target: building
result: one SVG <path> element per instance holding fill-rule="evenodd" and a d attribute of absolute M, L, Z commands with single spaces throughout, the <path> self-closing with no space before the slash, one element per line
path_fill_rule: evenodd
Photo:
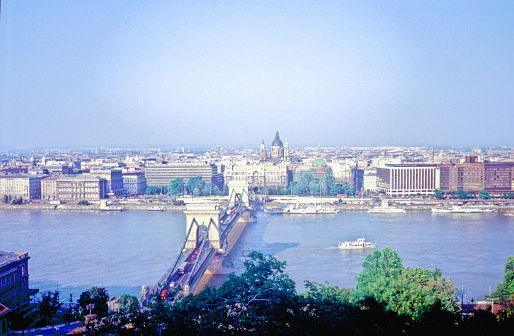
<path fill-rule="evenodd" d="M 486 163 L 484 167 L 485 173 L 485 183 L 484 188 L 488 193 L 500 195 L 499 194 L 514 192 L 514 162 L 496 162 L 494 163 Z"/>
<path fill-rule="evenodd" d="M 7 336 L 9 333 L 9 327 L 8 314 L 10 310 L 4 305 L 0 303 L 0 336 Z"/>
<path fill-rule="evenodd" d="M 267 160 L 278 161 L 289 161 L 291 157 L 291 154 L 287 140 L 286 139 L 285 146 L 282 142 L 279 136 L 279 132 L 277 130 L 275 138 L 272 143 L 269 153 L 269 157 L 265 147 L 264 140 L 262 140 L 261 146 L 259 152 L 259 161 L 263 162 Z"/>
<path fill-rule="evenodd" d="M 0 303 L 12 311 L 23 309 L 29 305 L 30 301 L 29 279 L 28 266 L 28 253 L 13 253 L 0 251 Z"/>
<path fill-rule="evenodd" d="M 487 162 L 483 163 L 477 162 L 471 157 L 470 159 L 466 158 L 466 163 L 446 164 L 439 165 L 441 173 L 441 191 L 449 193 L 459 190 L 463 190 L 467 192 L 479 192 L 484 189 L 489 193 L 499 195 L 506 193 L 514 192 L 514 162 Z"/>
<path fill-rule="evenodd" d="M 434 194 L 435 189 L 440 189 L 440 170 L 436 165 L 428 164 L 386 164 L 385 166 L 377 168 L 377 191 L 392 196 L 419 196 L 424 195 L 426 196 Z"/>
<path fill-rule="evenodd" d="M 146 178 L 145 173 L 141 172 L 132 172 L 128 173 L 123 173 L 123 183 L 124 191 L 126 195 L 137 195 L 144 194 L 146 190 L 147 186 Z"/>
<path fill-rule="evenodd" d="M 44 200 L 57 200 L 57 181 L 58 177 L 56 176 L 51 176 L 41 180 L 41 198 Z"/>
<path fill-rule="evenodd" d="M 367 194 L 371 193 L 375 193 L 377 190 L 377 173 L 376 169 L 366 169 L 364 170 L 363 179 L 363 192 Z"/>
<path fill-rule="evenodd" d="M 221 190 L 223 181 L 221 174 L 218 174 L 217 167 L 215 164 L 199 163 L 170 163 L 168 164 L 150 164 L 146 167 L 145 172 L 146 182 L 148 186 L 160 187 L 169 185 L 171 181 L 181 177 L 186 184 L 191 178 L 200 176 L 205 183 L 215 183 Z"/>
<path fill-rule="evenodd" d="M 84 200 L 89 201 L 97 201 L 106 197 L 106 180 L 103 178 L 87 175 L 71 175 L 69 176 L 61 176 L 56 180 L 57 196 L 57 200 L 66 201 L 80 201 Z"/>
<path fill-rule="evenodd" d="M 287 188 L 292 178 L 292 176 L 285 162 L 277 164 L 270 162 L 265 163 L 241 165 L 229 165 L 225 167 L 224 176 L 224 181 L 244 181 L 248 183 L 251 188 L 262 188 L 266 187 L 271 188 Z"/>
<path fill-rule="evenodd" d="M 7 175 L 3 176 L 0 176 L 0 197 L 4 195 L 15 197 L 21 197 L 26 200 L 37 199 L 41 199 L 41 180 L 47 176 L 41 175 Z"/>
<path fill-rule="evenodd" d="M 89 175 L 97 177 L 105 180 L 105 196 L 107 197 L 116 196 L 120 196 L 124 194 L 123 181 L 123 175 L 121 169 L 102 168 L 100 169 L 91 170 Z"/>

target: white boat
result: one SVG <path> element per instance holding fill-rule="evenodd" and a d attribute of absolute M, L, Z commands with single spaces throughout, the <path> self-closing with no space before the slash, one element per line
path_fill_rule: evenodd
<path fill-rule="evenodd" d="M 119 212 L 123 211 L 123 207 L 117 206 L 105 206 L 107 207 L 102 207 L 101 206 L 100 211 L 108 211 Z"/>
<path fill-rule="evenodd" d="M 268 208 L 265 208 L 263 209 L 265 213 L 280 214 L 282 214 L 284 211 L 284 207 L 272 207 Z"/>
<path fill-rule="evenodd" d="M 377 206 L 372 208 L 367 211 L 369 213 L 405 213 L 406 211 L 405 209 L 401 208 L 389 207 L 387 199 L 382 201 L 382 206 Z"/>
<path fill-rule="evenodd" d="M 342 241 L 344 242 L 339 241 L 338 246 L 339 249 L 365 249 L 374 248 L 377 246 L 376 245 L 369 242 L 365 242 L 365 238 L 359 238 L 355 241 Z"/>
<path fill-rule="evenodd" d="M 453 205 L 455 206 L 449 207 L 432 208 L 431 211 L 435 213 L 486 213 L 493 212 L 496 210 L 493 208 L 484 207 L 476 206 L 457 206 Z"/>
<path fill-rule="evenodd" d="M 151 207 L 147 210 L 149 211 L 158 212 L 163 212 L 164 208 L 163 210 L 163 207 L 155 206 Z"/>
<path fill-rule="evenodd" d="M 287 214 L 334 214 L 339 212 L 340 210 L 332 206 L 317 206 L 317 205 L 304 208 L 300 207 L 297 203 L 295 206 L 289 206 L 285 208 L 284 208 L 282 213 Z"/>

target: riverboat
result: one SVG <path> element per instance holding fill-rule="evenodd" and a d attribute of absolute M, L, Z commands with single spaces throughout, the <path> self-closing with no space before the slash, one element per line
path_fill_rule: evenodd
<path fill-rule="evenodd" d="M 278 214 L 282 214 L 284 211 L 284 207 L 272 207 L 268 208 L 265 208 L 263 209 L 265 213 Z"/>
<path fill-rule="evenodd" d="M 434 213 L 488 213 L 493 212 L 496 210 L 493 208 L 484 207 L 476 206 L 453 206 L 451 207 L 447 207 L 433 208 L 430 210 Z"/>
<path fill-rule="evenodd" d="M 162 208 L 164 207 L 154 206 L 150 208 L 149 207 L 148 211 L 157 212 L 163 212 L 164 209 Z"/>
<path fill-rule="evenodd" d="M 377 246 L 376 245 L 369 242 L 365 242 L 365 238 L 359 238 L 355 241 L 342 241 L 344 242 L 339 241 L 338 246 L 339 249 L 367 249 L 374 248 Z"/>
<path fill-rule="evenodd" d="M 104 211 L 119 212 L 123 211 L 123 207 L 117 206 L 105 206 L 107 207 L 102 207 L 101 206 L 100 211 Z"/>
<path fill-rule="evenodd" d="M 310 206 L 305 208 L 301 207 L 297 204 L 294 206 L 289 206 L 285 208 L 284 208 L 282 213 L 287 214 L 335 214 L 339 212 L 340 210 L 332 206 L 317 206 L 319 205 Z"/>

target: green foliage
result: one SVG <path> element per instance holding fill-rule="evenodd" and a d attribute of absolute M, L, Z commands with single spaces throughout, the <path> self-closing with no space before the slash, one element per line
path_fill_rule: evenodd
<path fill-rule="evenodd" d="M 139 303 L 137 297 L 130 295 L 126 294 L 122 294 L 118 302 L 120 307 L 120 311 L 126 313 L 126 312 L 135 313 L 139 310 Z"/>
<path fill-rule="evenodd" d="M 151 186 L 148 186 L 146 189 L 145 193 L 148 195 L 156 193 L 155 192 L 155 187 Z"/>
<path fill-rule="evenodd" d="M 498 326 L 508 326 L 514 320 L 510 310 L 504 312 L 496 321 L 491 314 L 475 313 L 476 317 L 463 320 L 457 314 L 455 288 L 450 279 L 443 278 L 440 270 L 433 271 L 414 267 L 403 267 L 401 259 L 396 252 L 387 247 L 368 256 L 363 264 L 363 271 L 359 276 L 356 290 L 334 287 L 326 283 L 322 284 L 306 281 L 306 291 L 300 295 L 296 293 L 295 284 L 285 272 L 286 263 L 254 251 L 249 253 L 244 263 L 245 271 L 239 275 L 230 274 L 229 278 L 220 288 L 208 287 L 198 294 L 179 297 L 172 304 L 157 295 L 141 311 L 132 306 L 134 299 L 127 296 L 122 311 L 110 322 L 98 327 L 93 334 L 123 335 L 127 334 L 148 335 L 262 335 L 294 335 L 337 334 L 359 335 L 382 334 L 439 334 L 443 332 L 459 334 L 470 333 L 486 334 L 488 330 L 500 330 Z M 131 331 L 118 327 L 128 323 L 135 327 Z"/>
<path fill-rule="evenodd" d="M 457 192 L 451 195 L 455 197 L 453 198 L 462 199 L 466 199 L 470 198 L 470 195 L 468 193 L 461 189 L 460 189 L 456 191 Z"/>
<path fill-rule="evenodd" d="M 81 201 L 80 201 L 76 204 L 81 205 L 85 205 L 85 206 L 89 205 L 89 202 L 87 200 L 83 200 Z"/>
<path fill-rule="evenodd" d="M 491 197 L 487 191 L 485 190 L 481 190 L 479 193 L 479 197 L 483 199 L 490 199 Z"/>
<path fill-rule="evenodd" d="M 187 183 L 186 188 L 188 194 L 193 194 L 194 196 L 198 196 L 200 195 L 200 191 L 203 190 L 206 184 L 200 176 L 199 176 L 191 178 Z M 194 195 L 195 193 L 195 189 L 197 189 L 196 195 Z"/>
<path fill-rule="evenodd" d="M 109 296 L 106 289 L 97 287 L 93 287 L 88 290 L 81 293 L 80 297 L 77 301 L 80 306 L 85 314 L 89 314 L 89 310 L 85 307 L 90 304 L 94 304 L 94 309 L 93 307 L 92 313 L 98 316 L 103 316 L 107 315 L 108 308 L 107 303 L 109 300 Z"/>
<path fill-rule="evenodd" d="M 340 185 L 336 185 L 336 194 L 344 194 L 348 196 L 353 196 L 355 192 L 351 185 L 348 181 L 343 181 Z"/>
<path fill-rule="evenodd" d="M 11 199 L 10 200 L 10 204 L 15 205 L 17 205 L 21 204 L 23 200 L 21 196 L 19 197 L 15 197 Z M 10 196 L 9 197 L 10 199 Z"/>
<path fill-rule="evenodd" d="M 442 277 L 439 270 L 431 271 L 420 268 L 404 268 L 396 252 L 387 247 L 380 251 L 375 251 L 367 257 L 363 265 L 364 269 L 357 279 L 358 284 L 354 301 L 359 302 L 368 297 L 372 297 L 387 309 L 418 323 L 428 314 L 434 313 L 434 306 L 439 310 L 452 314 L 457 311 L 456 300 L 456 290 L 451 280 Z"/>
<path fill-rule="evenodd" d="M 312 172 L 303 172 L 298 181 L 291 182 L 291 193 L 297 195 L 321 195 L 334 196 L 338 194 L 345 194 L 349 196 L 354 196 L 354 189 L 348 181 L 344 181 L 340 184 L 336 184 L 333 175 L 332 170 L 328 169 L 326 172 L 324 177 L 317 179 Z"/>
<path fill-rule="evenodd" d="M 444 195 L 443 192 L 439 189 L 435 189 L 434 192 L 434 197 L 437 199 L 444 199 Z"/>
<path fill-rule="evenodd" d="M 57 324 L 63 322 L 61 317 L 60 319 L 57 313 L 62 305 L 59 301 L 59 292 L 57 291 L 52 292 L 48 291 L 48 292 L 42 294 L 41 300 L 38 300 L 34 314 L 33 321 L 29 327 L 44 326 L 52 324 Z"/>
<path fill-rule="evenodd" d="M 498 298 L 502 301 L 510 300 L 514 299 L 514 256 L 509 256 L 505 265 L 504 270 L 505 271 L 504 278 L 502 283 L 498 284 L 497 289 L 485 297 L 492 298 Z"/>
<path fill-rule="evenodd" d="M 2 199 L 3 203 L 9 203 L 9 199 L 8 195 L 4 194 Z"/>

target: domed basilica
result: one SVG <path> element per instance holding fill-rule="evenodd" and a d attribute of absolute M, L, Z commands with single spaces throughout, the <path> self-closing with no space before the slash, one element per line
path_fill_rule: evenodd
<path fill-rule="evenodd" d="M 269 154 L 267 153 L 264 141 L 263 139 L 261 145 L 259 152 L 259 160 L 262 162 L 270 160 L 273 161 L 289 161 L 290 157 L 289 147 L 286 139 L 285 145 L 284 146 L 279 136 L 279 132 L 277 131 L 274 139 L 271 146 Z"/>

